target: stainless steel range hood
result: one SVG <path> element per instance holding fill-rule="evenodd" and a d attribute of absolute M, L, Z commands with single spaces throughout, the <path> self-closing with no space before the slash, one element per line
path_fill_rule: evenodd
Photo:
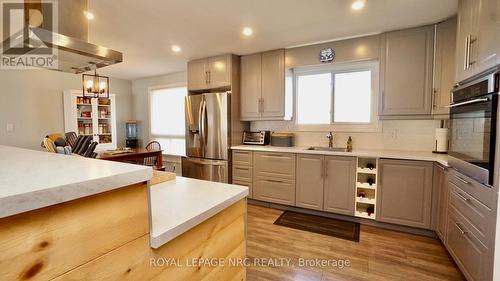
<path fill-rule="evenodd" d="M 62 0 L 56 1 L 57 9 L 57 20 L 57 28 L 52 28 L 56 25 L 53 23 L 47 24 L 42 21 L 46 18 L 56 18 L 49 15 L 54 14 L 54 6 L 44 6 L 42 0 L 25 0 L 24 5 L 24 29 L 25 34 L 31 33 L 36 35 L 34 39 L 30 37 L 29 45 L 45 46 L 56 51 L 57 67 L 49 69 L 78 74 L 95 69 L 119 63 L 123 61 L 123 54 L 117 51 L 90 43 L 88 41 L 89 22 L 84 13 L 88 10 L 88 0 Z M 41 10 L 41 24 L 33 27 L 33 21 L 40 23 L 40 14 L 32 13 L 33 10 Z M 47 12 L 48 8 L 52 9 L 52 13 Z M 38 18 L 32 19 L 37 16 Z"/>

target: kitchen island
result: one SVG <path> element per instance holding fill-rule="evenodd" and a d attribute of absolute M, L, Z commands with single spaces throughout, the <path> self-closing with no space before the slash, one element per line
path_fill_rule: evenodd
<path fill-rule="evenodd" d="M 168 276 L 170 280 L 188 280 L 201 276 L 216 280 L 228 276 L 239 276 L 245 278 L 245 268 L 241 266 L 204 266 L 196 260 L 244 258 L 246 245 L 246 205 L 247 187 L 206 182 L 189 179 L 165 177 L 157 184 L 150 167 L 48 153 L 4 146 L 0 146 L 0 216 L 0 280 L 148 280 Z"/>

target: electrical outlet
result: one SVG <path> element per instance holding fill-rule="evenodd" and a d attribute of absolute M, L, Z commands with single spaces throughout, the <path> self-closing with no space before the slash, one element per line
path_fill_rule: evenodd
<path fill-rule="evenodd" d="M 6 125 L 6 132 L 9 133 L 14 131 L 14 124 L 10 123 L 9 123 L 7 124 Z"/>

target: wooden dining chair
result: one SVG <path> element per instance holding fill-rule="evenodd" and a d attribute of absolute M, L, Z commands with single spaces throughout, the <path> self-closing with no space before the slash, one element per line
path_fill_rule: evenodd
<path fill-rule="evenodd" d="M 161 150 L 161 146 L 159 142 L 155 141 L 152 141 L 148 143 L 146 147 L 146 150 L 151 151 L 156 151 Z M 159 157 L 155 156 L 150 156 L 152 157 L 148 157 L 144 158 L 144 162 L 143 165 L 155 167 L 156 166 L 157 158 Z"/>

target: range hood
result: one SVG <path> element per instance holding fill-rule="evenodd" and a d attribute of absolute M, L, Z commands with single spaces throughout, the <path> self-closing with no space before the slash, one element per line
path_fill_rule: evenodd
<path fill-rule="evenodd" d="M 56 67 L 49 69 L 78 74 L 99 68 L 119 63 L 123 61 L 123 53 L 108 48 L 96 45 L 88 42 L 88 37 L 89 23 L 84 12 L 88 10 L 88 0 L 63 0 L 55 1 L 56 6 L 45 5 L 41 0 L 25 0 L 24 5 L 24 30 L 18 33 L 33 34 L 37 35 L 29 37 L 29 46 L 45 46 L 53 50 L 57 61 Z M 56 24 L 43 22 L 45 18 L 49 18 L 53 21 L 57 21 L 57 28 L 52 28 Z M 57 11 L 57 20 L 52 20 L 52 15 Z M 28 44 L 26 39 L 23 44 Z M 53 12 L 47 12 L 50 8 Z"/>

